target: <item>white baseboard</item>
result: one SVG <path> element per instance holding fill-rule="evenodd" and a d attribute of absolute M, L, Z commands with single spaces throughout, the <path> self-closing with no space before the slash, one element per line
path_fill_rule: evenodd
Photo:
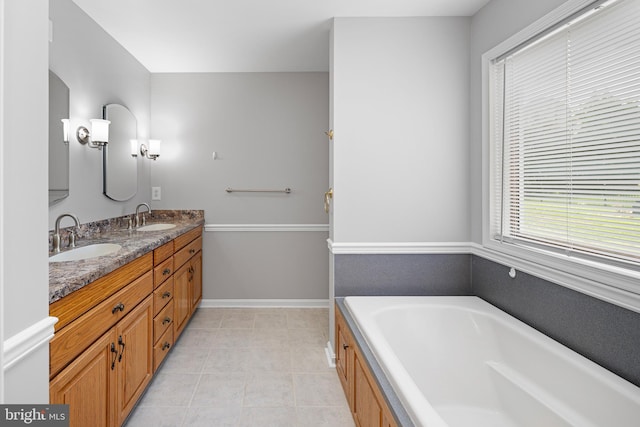
<path fill-rule="evenodd" d="M 231 308 L 306 308 L 329 308 L 329 299 L 203 299 L 198 307 L 203 308 L 218 308 L 222 307 Z"/>
<path fill-rule="evenodd" d="M 42 346 L 47 345 L 54 335 L 54 325 L 59 320 L 55 317 L 49 316 L 16 334 L 4 341 L 3 346 L 3 371 L 7 371 L 25 357 Z"/>
<path fill-rule="evenodd" d="M 334 368 L 336 367 L 335 361 L 336 359 L 335 352 L 334 352 L 330 341 L 328 341 L 326 346 L 325 349 L 325 355 L 326 355 L 329 367 Z"/>

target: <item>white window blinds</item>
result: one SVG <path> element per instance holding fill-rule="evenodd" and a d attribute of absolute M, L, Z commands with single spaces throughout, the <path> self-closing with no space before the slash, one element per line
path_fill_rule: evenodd
<path fill-rule="evenodd" d="M 593 8 L 552 32 L 517 49 L 492 63 L 492 122 L 494 198 L 492 232 L 494 239 L 510 243 L 539 246 L 565 252 L 590 254 L 640 262 L 640 0 L 617 0 Z"/>

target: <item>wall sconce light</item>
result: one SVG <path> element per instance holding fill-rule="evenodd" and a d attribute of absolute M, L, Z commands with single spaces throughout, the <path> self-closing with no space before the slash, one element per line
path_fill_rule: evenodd
<path fill-rule="evenodd" d="M 138 152 L 143 156 L 149 159 L 156 160 L 160 155 L 160 148 L 161 140 L 149 140 L 149 146 L 144 144 L 140 144 L 140 148 L 138 150 L 138 140 L 134 139 L 130 139 L 131 149 L 131 153 L 132 157 L 138 157 Z"/>
<path fill-rule="evenodd" d="M 147 158 L 155 161 L 160 155 L 160 150 L 161 140 L 148 140 L 149 144 L 148 148 L 145 144 L 140 144 L 140 153 Z"/>
<path fill-rule="evenodd" d="M 108 143 L 109 135 L 109 127 L 110 121 L 99 119 L 91 119 L 91 133 L 85 126 L 79 126 L 76 132 L 76 136 L 79 142 L 84 145 L 85 144 L 92 148 L 100 148 Z"/>
<path fill-rule="evenodd" d="M 61 119 L 61 121 L 63 124 L 63 142 L 66 144 L 68 144 L 69 140 L 69 132 L 70 120 L 68 119 Z"/>

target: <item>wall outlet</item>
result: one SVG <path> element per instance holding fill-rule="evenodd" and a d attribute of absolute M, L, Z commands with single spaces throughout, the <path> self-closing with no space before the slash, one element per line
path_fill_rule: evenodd
<path fill-rule="evenodd" d="M 152 190 L 151 199 L 155 201 L 156 200 L 161 200 L 161 187 L 152 187 Z"/>

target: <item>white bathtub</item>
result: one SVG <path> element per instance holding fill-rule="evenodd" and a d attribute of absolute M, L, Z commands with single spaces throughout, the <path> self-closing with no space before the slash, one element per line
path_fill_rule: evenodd
<path fill-rule="evenodd" d="M 586 427 L 640 427 L 640 388 L 615 375 L 477 297 L 346 297 L 345 304 L 407 412 L 417 426 L 434 427 L 504 427 L 508 426 L 537 427 L 575 426 Z"/>

